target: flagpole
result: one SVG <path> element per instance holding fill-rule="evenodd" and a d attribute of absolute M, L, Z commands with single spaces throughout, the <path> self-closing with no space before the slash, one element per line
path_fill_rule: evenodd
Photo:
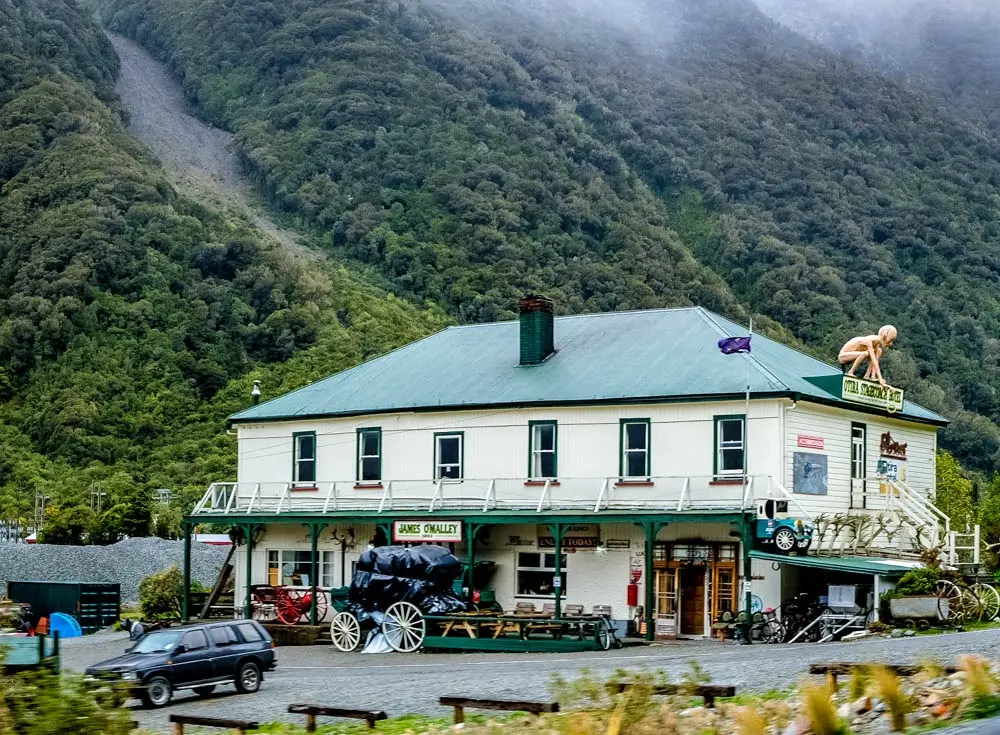
<path fill-rule="evenodd" d="M 746 498 L 746 494 L 748 481 L 748 459 L 749 437 L 749 412 L 751 380 L 751 354 L 749 350 L 745 354 L 747 367 L 746 380 L 744 417 L 743 435 L 744 445 L 743 477 L 744 481 L 743 497 Z M 749 328 L 749 335 L 752 340 L 753 329 L 751 316 Z"/>
<path fill-rule="evenodd" d="M 745 354 L 747 366 L 747 371 L 743 431 L 743 490 L 742 503 L 744 504 L 743 513 L 747 512 L 745 505 L 749 480 L 748 476 L 749 424 L 750 389 L 751 373 L 751 353 L 749 349 Z M 744 633 L 746 645 L 752 644 L 752 592 L 750 588 L 751 578 L 749 565 L 744 563 L 744 578 L 746 621 Z M 749 326 L 749 342 L 752 342 L 753 329 L 751 316 Z M 745 533 L 742 540 L 744 546 L 750 543 Z M 743 552 L 744 560 L 748 559 L 748 551 L 744 547 Z"/>

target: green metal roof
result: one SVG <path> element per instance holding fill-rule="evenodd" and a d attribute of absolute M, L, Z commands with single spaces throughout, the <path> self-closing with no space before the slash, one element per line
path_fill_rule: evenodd
<path fill-rule="evenodd" d="M 519 366 L 519 321 L 450 327 L 389 353 L 233 415 L 229 421 L 239 423 L 409 411 L 533 405 L 714 400 L 743 396 L 747 382 L 747 363 L 743 355 L 723 355 L 716 346 L 720 337 L 746 335 L 746 328 L 699 307 L 557 317 L 555 321 L 556 353 L 539 365 Z M 758 397 L 790 396 L 886 415 L 883 411 L 841 401 L 838 369 L 761 335 L 753 335 L 750 380 L 751 395 Z M 948 420 L 908 401 L 895 416 L 944 426 Z"/>
<path fill-rule="evenodd" d="M 781 564 L 825 569 L 835 571 L 891 577 L 898 577 L 913 569 L 923 566 L 920 562 L 911 560 L 849 556 L 835 557 L 813 556 L 789 556 L 759 551 L 750 551 L 751 558 L 760 559 Z"/>

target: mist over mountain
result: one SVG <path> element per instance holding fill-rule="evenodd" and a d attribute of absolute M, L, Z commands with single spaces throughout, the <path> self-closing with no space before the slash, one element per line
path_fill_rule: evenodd
<path fill-rule="evenodd" d="M 1000 129 L 997 107 L 1000 102 L 1000 0 L 755 0 L 762 11 L 779 22 L 833 50 L 847 54 L 893 76 L 904 79 L 939 95 L 949 102 L 988 121 L 994 129 Z"/>

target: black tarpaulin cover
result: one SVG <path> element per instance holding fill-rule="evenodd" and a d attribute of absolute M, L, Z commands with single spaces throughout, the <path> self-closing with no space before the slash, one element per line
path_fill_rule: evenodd
<path fill-rule="evenodd" d="M 367 550 L 360 555 L 349 593 L 351 609 L 361 620 L 365 620 L 372 612 L 385 610 L 395 602 L 404 601 L 414 603 L 424 614 L 445 614 L 467 610 L 465 604 L 452 594 L 451 587 L 462 571 L 461 562 L 445 548 L 438 546 L 425 546 L 411 547 L 387 546 Z"/>

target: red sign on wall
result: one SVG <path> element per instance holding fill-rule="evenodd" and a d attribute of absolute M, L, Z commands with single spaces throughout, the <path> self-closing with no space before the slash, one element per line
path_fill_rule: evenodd
<path fill-rule="evenodd" d="M 797 445 L 801 447 L 824 450 L 824 437 L 818 437 L 808 436 L 802 435 L 798 435 L 797 440 Z"/>

